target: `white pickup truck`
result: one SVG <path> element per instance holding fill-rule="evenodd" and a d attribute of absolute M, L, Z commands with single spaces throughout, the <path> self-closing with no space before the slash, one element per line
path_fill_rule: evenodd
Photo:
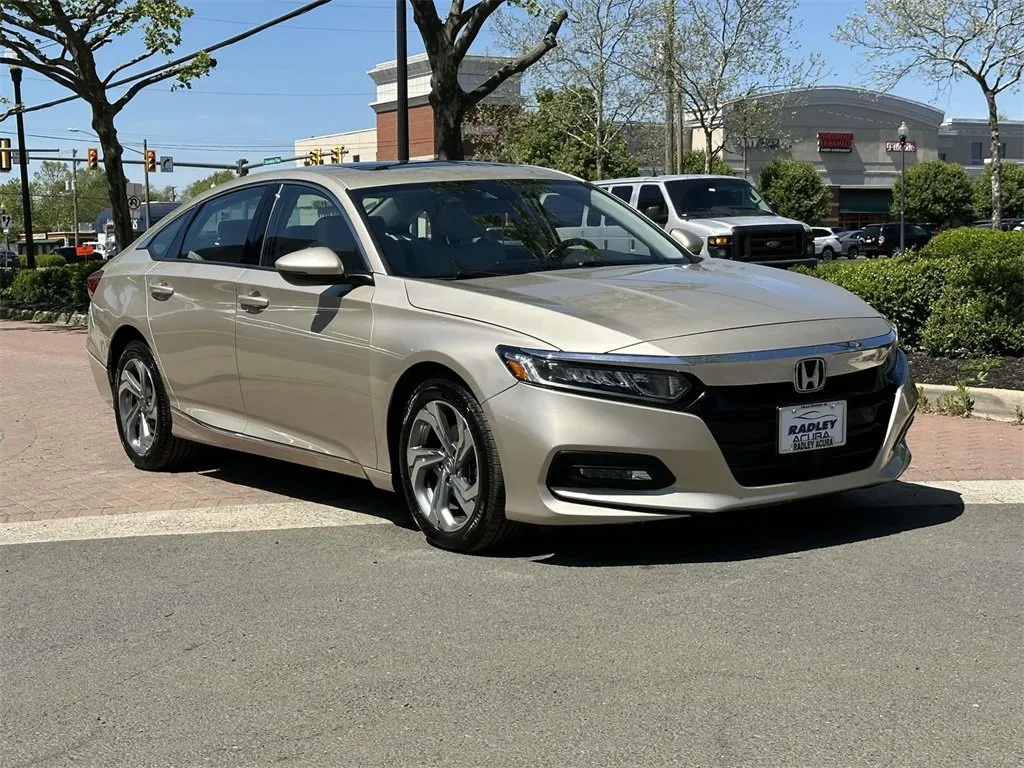
<path fill-rule="evenodd" d="M 625 201 L 663 227 L 691 252 L 707 257 L 783 267 L 816 264 L 814 237 L 810 226 L 778 215 L 763 199 L 748 181 L 736 177 L 711 175 L 674 175 L 668 176 L 602 180 L 594 183 Z"/>

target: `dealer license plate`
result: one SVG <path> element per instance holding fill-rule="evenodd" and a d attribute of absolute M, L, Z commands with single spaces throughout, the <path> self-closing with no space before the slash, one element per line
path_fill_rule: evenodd
<path fill-rule="evenodd" d="M 779 408 L 779 454 L 787 454 L 818 450 L 843 446 L 846 442 L 846 401 L 837 401 Z"/>

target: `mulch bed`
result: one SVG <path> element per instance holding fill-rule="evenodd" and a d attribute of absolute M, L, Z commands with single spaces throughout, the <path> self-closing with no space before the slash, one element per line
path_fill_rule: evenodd
<path fill-rule="evenodd" d="M 912 380 L 919 384 L 932 384 L 955 385 L 963 382 L 966 386 L 1002 389 L 1024 390 L 1024 358 L 1007 357 L 978 360 L 956 360 L 940 358 L 934 358 L 919 352 L 907 352 Z"/>

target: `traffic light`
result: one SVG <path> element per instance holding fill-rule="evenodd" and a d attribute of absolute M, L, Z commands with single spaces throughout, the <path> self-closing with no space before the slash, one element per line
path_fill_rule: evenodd
<path fill-rule="evenodd" d="M 247 159 L 243 158 L 236 161 L 236 171 L 239 177 L 244 176 L 248 174 Z"/>
<path fill-rule="evenodd" d="M 98 150 L 95 148 L 89 148 L 87 151 L 87 168 L 90 170 L 95 170 L 98 166 Z"/>
<path fill-rule="evenodd" d="M 321 148 L 317 148 L 311 151 L 311 165 L 323 165 L 323 152 Z"/>
<path fill-rule="evenodd" d="M 12 168 L 11 145 L 11 140 L 8 138 L 0 138 L 0 172 L 6 173 L 10 172 Z"/>
<path fill-rule="evenodd" d="M 156 150 L 148 149 L 145 155 L 145 167 L 147 172 L 156 172 Z"/>
<path fill-rule="evenodd" d="M 331 159 L 332 163 L 337 164 L 341 164 L 344 152 L 344 147 L 339 145 L 333 147 L 331 153 Z"/>

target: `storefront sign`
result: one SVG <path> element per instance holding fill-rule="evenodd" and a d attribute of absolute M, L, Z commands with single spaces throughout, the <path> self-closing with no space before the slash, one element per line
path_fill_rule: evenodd
<path fill-rule="evenodd" d="M 899 140 L 887 140 L 885 144 L 887 152 L 899 152 L 901 149 Z M 912 140 L 907 140 L 905 144 L 905 151 L 910 152 L 916 152 L 916 142 Z"/>
<path fill-rule="evenodd" d="M 848 153 L 852 152 L 854 140 L 854 134 L 848 133 L 819 132 L 817 135 L 818 149 L 819 153 Z"/>

